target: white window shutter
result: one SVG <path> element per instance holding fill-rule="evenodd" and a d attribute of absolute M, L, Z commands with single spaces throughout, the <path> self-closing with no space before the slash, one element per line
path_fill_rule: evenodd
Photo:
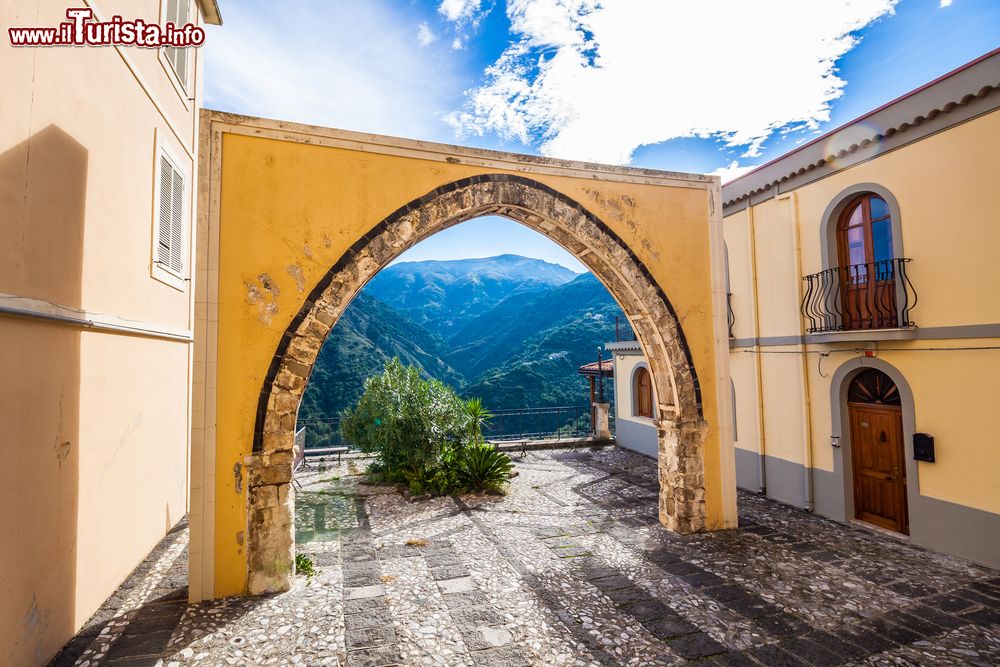
<path fill-rule="evenodd" d="M 176 48 L 176 73 L 182 84 L 186 87 L 187 83 L 187 65 L 189 49 L 185 48 Z M 176 24 L 178 28 L 184 25 L 188 22 L 188 16 L 189 0 L 179 0 L 178 16 Z"/>
<path fill-rule="evenodd" d="M 161 156 L 159 174 L 159 200 L 157 226 L 157 243 L 156 262 L 166 267 L 170 265 L 171 253 L 171 241 L 173 222 L 172 205 L 173 199 L 172 186 L 174 169 L 166 157 Z"/>
<path fill-rule="evenodd" d="M 180 28 L 189 21 L 189 8 L 190 0 L 167 0 L 166 21 L 173 22 L 176 28 Z M 181 83 L 187 87 L 187 70 L 188 48 L 165 47 L 167 56 L 174 68 L 176 74 Z"/>
<path fill-rule="evenodd" d="M 184 184 L 182 176 L 176 170 L 172 170 L 172 205 L 170 251 L 170 269 L 179 275 L 183 272 L 183 214 Z"/>

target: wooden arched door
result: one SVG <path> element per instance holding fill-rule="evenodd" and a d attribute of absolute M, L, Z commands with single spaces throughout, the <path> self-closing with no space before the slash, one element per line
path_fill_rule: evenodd
<path fill-rule="evenodd" d="M 858 374 L 852 381 L 848 391 L 848 408 L 850 425 L 855 517 L 866 522 L 908 535 L 907 495 L 901 400 L 898 389 L 889 376 L 876 369 L 867 369 Z"/>

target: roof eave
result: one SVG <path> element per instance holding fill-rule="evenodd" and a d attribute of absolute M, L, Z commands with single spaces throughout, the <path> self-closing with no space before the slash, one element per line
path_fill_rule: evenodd
<path fill-rule="evenodd" d="M 223 21 L 217 0 L 198 0 L 198 3 L 201 8 L 205 22 L 209 24 L 222 26 Z"/>
<path fill-rule="evenodd" d="M 969 102 L 986 97 L 1000 86 L 1000 49 L 996 49 L 908 93 L 814 139 L 746 173 L 722 186 L 723 209 L 730 209 L 741 202 L 803 174 L 824 166 L 832 160 L 843 157 L 882 139 L 939 117 L 941 121 L 957 108 L 965 107 Z M 851 132 L 853 128 L 878 117 L 882 120 L 882 131 L 862 138 Z"/>

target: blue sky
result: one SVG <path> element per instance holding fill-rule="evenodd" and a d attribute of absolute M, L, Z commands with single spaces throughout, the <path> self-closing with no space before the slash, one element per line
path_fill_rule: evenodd
<path fill-rule="evenodd" d="M 733 176 L 765 162 L 1000 45 L 1000 3 L 996 0 L 700 0 L 693 2 L 662 0 L 295 0 L 282 2 L 244 0 L 221 3 L 225 25 L 210 31 L 206 45 L 205 106 L 228 111 L 443 142 L 601 162 Z M 582 271 L 580 264 L 543 237 L 505 220 L 474 220 L 430 238 L 400 259 L 443 259 L 515 252 L 558 262 Z"/>

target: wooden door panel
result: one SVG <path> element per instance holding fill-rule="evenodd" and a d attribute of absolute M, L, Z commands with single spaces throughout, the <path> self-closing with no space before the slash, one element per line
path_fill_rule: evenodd
<path fill-rule="evenodd" d="M 856 518 L 900 532 L 908 532 L 906 497 L 905 464 L 903 448 L 901 410 L 897 407 L 871 404 L 849 404 L 855 499 L 855 512 Z"/>

